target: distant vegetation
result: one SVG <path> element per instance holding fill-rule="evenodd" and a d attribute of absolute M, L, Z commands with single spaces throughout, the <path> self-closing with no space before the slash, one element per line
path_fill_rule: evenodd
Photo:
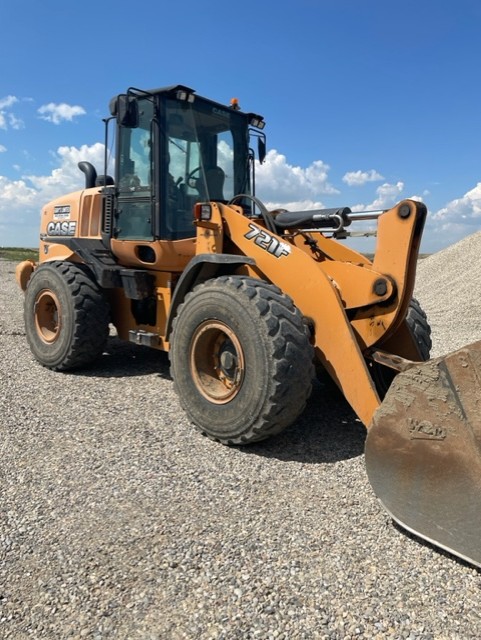
<path fill-rule="evenodd" d="M 7 260 L 17 262 L 24 260 L 31 259 L 38 261 L 39 257 L 38 249 L 15 248 L 6 248 L 0 247 L 0 260 Z"/>
<path fill-rule="evenodd" d="M 24 260 L 31 259 L 38 261 L 39 257 L 38 249 L 12 248 L 4 248 L 0 247 L 0 259 L 12 261 L 17 262 Z M 427 257 L 432 254 L 425 253 L 421 253 L 419 256 L 420 259 Z M 367 258 L 372 261 L 375 255 L 372 254 L 366 254 Z"/>

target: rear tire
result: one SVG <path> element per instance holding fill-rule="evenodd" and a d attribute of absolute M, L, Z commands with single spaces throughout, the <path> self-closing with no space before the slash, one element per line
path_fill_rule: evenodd
<path fill-rule="evenodd" d="M 192 422 L 204 434 L 225 444 L 245 444 L 261 440 L 278 433 L 291 424 L 303 410 L 310 393 L 314 374 L 313 351 L 302 316 L 291 300 L 276 287 L 256 279 L 240 276 L 222 276 L 199 285 L 187 295 L 174 320 L 170 352 L 171 372 L 180 402 Z"/>
<path fill-rule="evenodd" d="M 418 347 L 421 361 L 427 361 L 430 357 L 430 351 L 432 346 L 431 333 L 431 328 L 428 322 L 426 314 L 421 307 L 418 301 L 413 298 L 410 303 L 406 316 L 406 321 L 411 334 L 415 341 Z M 371 362 L 370 367 L 371 375 L 379 395 L 383 400 L 397 372 L 392 369 L 375 362 Z"/>
<path fill-rule="evenodd" d="M 42 265 L 35 270 L 29 281 L 25 296 L 24 314 L 27 340 L 34 356 L 42 365 L 54 370 L 65 370 L 77 368 L 89 364 L 101 354 L 105 346 L 109 330 L 109 307 L 100 289 L 84 266 L 68 262 L 50 262 Z"/>

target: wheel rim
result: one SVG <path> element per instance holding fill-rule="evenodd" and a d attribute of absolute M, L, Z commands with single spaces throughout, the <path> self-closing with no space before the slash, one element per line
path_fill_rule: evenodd
<path fill-rule="evenodd" d="M 61 326 L 60 317 L 60 305 L 57 297 L 51 290 L 43 290 L 38 295 L 35 301 L 35 324 L 37 332 L 41 339 L 46 343 L 53 343 L 59 336 Z"/>
<path fill-rule="evenodd" d="M 192 376 L 198 390 L 208 400 L 216 404 L 224 404 L 232 400 L 239 392 L 242 386 L 245 372 L 244 354 L 239 341 L 235 334 L 228 326 L 221 322 L 207 320 L 196 329 L 191 342 L 190 361 Z"/>

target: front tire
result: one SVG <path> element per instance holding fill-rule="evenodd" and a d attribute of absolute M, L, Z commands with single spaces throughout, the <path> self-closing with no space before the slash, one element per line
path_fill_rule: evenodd
<path fill-rule="evenodd" d="M 27 339 L 34 357 L 44 366 L 57 371 L 73 369 L 89 364 L 101 354 L 105 346 L 109 330 L 109 307 L 100 289 L 84 266 L 68 262 L 50 262 L 42 265 L 35 270 L 29 281 L 25 295 L 24 316 Z"/>
<path fill-rule="evenodd" d="M 225 444 L 245 444 L 261 440 L 279 432 L 294 422 L 304 408 L 310 394 L 313 375 L 313 351 L 303 319 L 291 300 L 276 287 L 260 280 L 242 276 L 223 276 L 199 285 L 187 295 L 174 320 L 170 356 L 172 378 L 182 406 L 191 420 L 202 433 Z"/>
<path fill-rule="evenodd" d="M 432 346 L 431 333 L 431 328 L 428 322 L 426 314 L 417 300 L 413 298 L 411 301 L 406 314 L 406 323 L 413 338 L 417 345 L 420 357 L 420 361 L 427 361 L 430 357 L 430 351 Z M 381 400 L 384 398 L 389 388 L 397 373 L 392 369 L 375 362 L 371 362 L 370 367 L 371 375 Z"/>

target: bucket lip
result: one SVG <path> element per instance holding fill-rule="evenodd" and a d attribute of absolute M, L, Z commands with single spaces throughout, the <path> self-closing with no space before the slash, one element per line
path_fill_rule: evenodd
<path fill-rule="evenodd" d="M 385 505 L 379 497 L 378 499 L 387 513 L 400 527 L 417 537 L 428 542 L 436 548 L 441 549 L 461 559 L 471 565 L 473 565 L 481 569 L 481 562 L 452 548 L 447 545 L 440 542 L 435 539 L 423 534 L 406 524 L 392 513 Z"/>
<path fill-rule="evenodd" d="M 481 569 L 481 546 L 479 540 L 479 530 L 481 525 L 481 428 L 479 391 L 481 383 L 481 339 L 447 354 L 415 365 L 395 377 L 368 429 L 365 445 L 365 466 L 369 482 L 379 501 L 391 518 L 405 530 L 469 564 Z"/>

